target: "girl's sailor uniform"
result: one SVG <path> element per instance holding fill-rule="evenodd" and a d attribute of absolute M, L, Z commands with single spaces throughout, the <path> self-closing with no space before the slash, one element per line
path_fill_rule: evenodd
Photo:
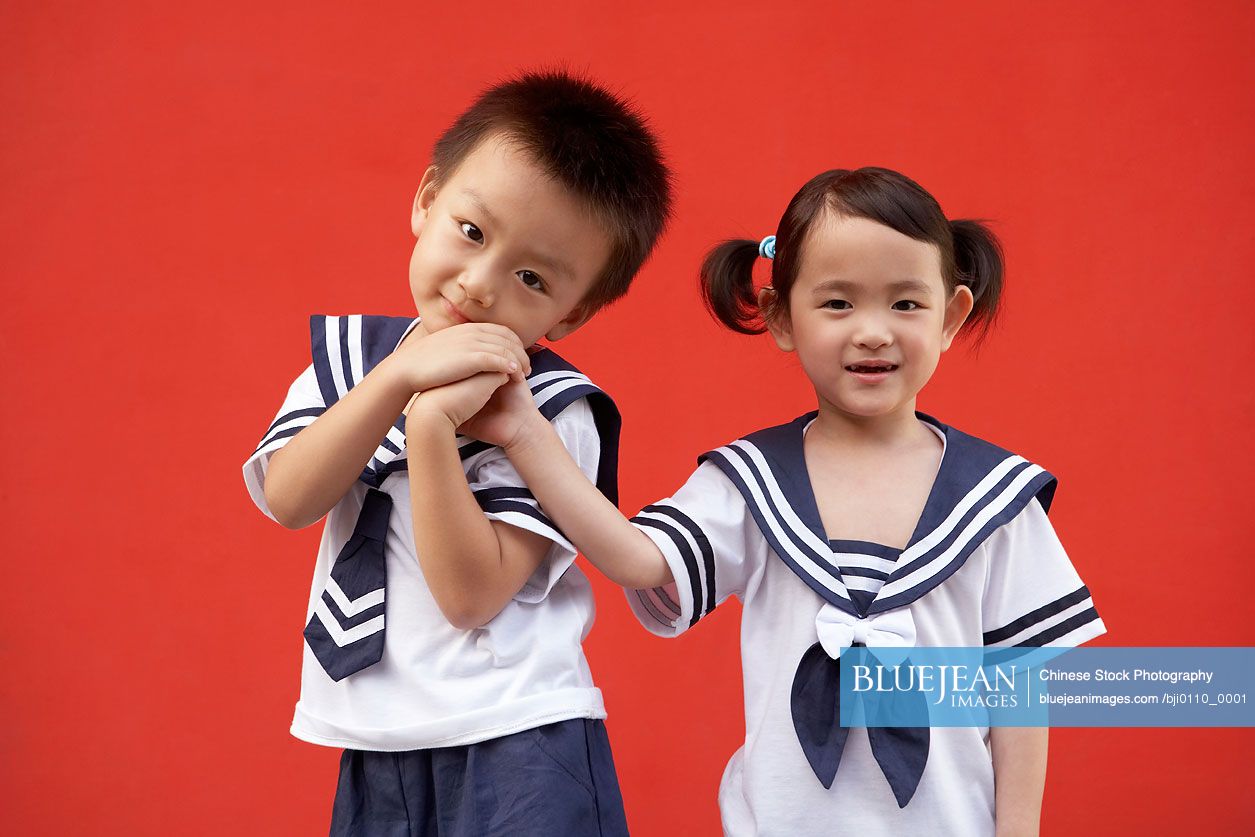
<path fill-rule="evenodd" d="M 719 795 L 724 827 L 728 835 L 909 833 L 992 834 L 994 794 L 987 728 L 840 729 L 833 713 L 835 659 L 855 642 L 873 646 L 1074 646 L 1106 632 L 1088 593 L 1045 516 L 1057 484 L 1052 476 L 1027 460 L 921 415 L 945 446 L 942 462 L 917 527 L 905 549 L 832 538 L 823 529 L 804 459 L 803 437 L 815 412 L 787 424 L 760 431 L 703 455 L 694 474 L 673 497 L 646 508 L 633 520 L 661 548 L 675 581 L 660 589 L 628 592 L 633 611 L 648 629 L 661 636 L 680 635 L 730 595 L 742 599 L 742 650 L 747 736 L 725 771 Z"/>

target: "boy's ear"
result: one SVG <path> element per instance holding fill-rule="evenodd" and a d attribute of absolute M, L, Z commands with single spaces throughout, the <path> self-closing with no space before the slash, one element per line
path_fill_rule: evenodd
<path fill-rule="evenodd" d="M 960 285 L 955 290 L 946 306 L 943 324 L 943 332 L 942 351 L 948 350 L 954 338 L 963 324 L 971 313 L 974 305 L 974 296 L 968 287 Z"/>
<path fill-rule="evenodd" d="M 774 288 L 767 286 L 760 290 L 758 296 L 758 303 L 760 311 L 764 313 L 764 322 L 777 345 L 783 351 L 790 352 L 795 350 L 791 329 L 791 323 L 787 310 L 780 310 L 777 304 L 777 295 Z"/>
<path fill-rule="evenodd" d="M 411 224 L 412 232 L 415 237 L 419 236 L 431 207 L 435 200 L 438 188 L 435 166 L 429 166 L 421 179 L 412 208 Z"/>
<path fill-rule="evenodd" d="M 556 341 L 572 333 L 589 321 L 596 312 L 596 308 L 590 305 L 580 304 L 575 307 L 564 319 L 550 329 L 545 335 L 547 340 Z"/>

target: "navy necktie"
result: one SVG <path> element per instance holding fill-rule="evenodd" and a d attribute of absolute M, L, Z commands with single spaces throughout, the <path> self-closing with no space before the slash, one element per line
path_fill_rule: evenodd
<path fill-rule="evenodd" d="M 392 501 L 388 494 L 374 489 L 368 489 L 354 532 L 336 558 L 327 584 L 304 631 L 306 642 L 329 676 L 337 682 L 381 660 L 384 643 L 386 569 L 384 547 Z"/>
<path fill-rule="evenodd" d="M 830 658 L 818 641 L 803 655 L 796 672 L 791 692 L 791 709 L 795 731 L 802 749 L 813 771 L 825 789 L 830 789 L 835 778 L 850 730 L 840 725 L 840 662 Z M 908 804 L 916 791 L 926 766 L 930 744 L 930 728 L 882 727 L 868 726 L 867 731 L 872 752 L 901 809 Z M 921 703 L 926 699 L 919 691 L 909 691 L 897 696 L 898 700 Z M 912 717 L 926 716 L 928 711 L 917 708 Z"/>

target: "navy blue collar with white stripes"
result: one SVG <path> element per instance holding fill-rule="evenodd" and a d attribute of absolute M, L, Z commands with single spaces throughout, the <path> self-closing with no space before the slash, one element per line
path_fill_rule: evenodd
<path fill-rule="evenodd" d="M 398 347 L 419 321 L 398 317 L 362 315 L 336 316 L 311 316 L 311 351 L 318 383 L 326 408 L 332 406 Z M 527 379 L 540 412 L 550 421 L 580 398 L 587 398 L 601 441 L 597 486 L 608 498 L 617 503 L 617 453 L 621 420 L 613 401 L 576 368 L 550 349 L 543 348 L 530 355 L 532 369 Z M 372 487 L 378 487 L 390 474 L 407 469 L 404 416 L 399 416 L 358 478 Z M 486 443 L 458 436 L 459 452 L 463 461 L 490 448 Z"/>
<path fill-rule="evenodd" d="M 813 411 L 789 423 L 759 431 L 701 456 L 719 467 L 737 487 L 773 551 L 816 593 L 835 607 L 861 617 L 908 605 L 948 579 L 995 530 L 1014 519 L 1034 497 L 1048 510 L 1055 488 L 1055 477 L 1021 457 L 945 425 L 926 415 L 916 414 L 944 435 L 945 453 L 922 514 L 907 546 L 900 551 L 872 544 L 859 550 L 853 541 L 830 541 L 819 514 L 804 457 L 804 430 L 817 414 Z M 874 596 L 852 594 L 840 569 L 841 553 L 852 550 L 883 558 L 897 552 L 892 569 Z"/>

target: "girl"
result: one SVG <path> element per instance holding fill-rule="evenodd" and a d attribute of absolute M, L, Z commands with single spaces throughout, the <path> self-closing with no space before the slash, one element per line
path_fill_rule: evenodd
<path fill-rule="evenodd" d="M 545 510 L 597 568 L 628 590 L 632 608 L 647 629 L 661 636 L 678 636 L 732 594 L 743 600 L 742 645 L 747 736 L 725 770 L 718 796 L 726 834 L 1032 834 L 1037 832 L 1045 770 L 1046 730 L 1009 728 L 841 729 L 835 717 L 832 670 L 841 651 L 852 644 L 911 646 L 1072 646 L 1105 632 L 1086 590 L 1046 519 L 1056 480 L 1036 465 L 915 411 L 917 395 L 960 330 L 986 330 L 997 312 L 1003 263 L 995 237 L 976 221 L 947 221 L 935 199 L 909 178 L 882 168 L 828 171 L 807 182 L 791 201 L 773 238 L 724 242 L 710 252 L 701 271 L 705 299 L 716 317 L 731 329 L 750 334 L 768 330 L 782 351 L 795 352 L 817 395 L 817 410 L 707 453 L 681 490 L 627 522 L 576 467 L 524 388 L 508 383 L 464 430 L 503 447 Z M 771 284 L 755 294 L 750 274 L 758 256 L 772 259 Z M 471 419 L 488 387 L 467 386 L 460 419 Z"/>

